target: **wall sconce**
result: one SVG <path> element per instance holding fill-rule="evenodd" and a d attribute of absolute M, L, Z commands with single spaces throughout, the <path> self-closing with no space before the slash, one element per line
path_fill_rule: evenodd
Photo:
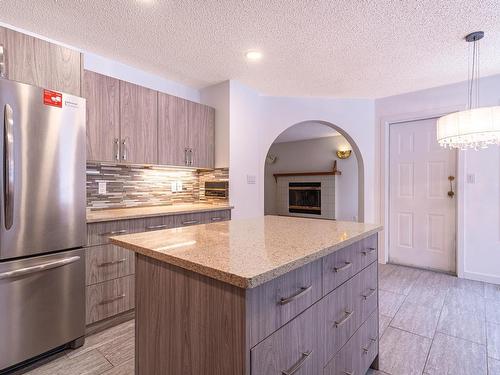
<path fill-rule="evenodd" d="M 337 149 L 336 154 L 339 159 L 346 159 L 350 157 L 352 150 L 338 150 Z"/>

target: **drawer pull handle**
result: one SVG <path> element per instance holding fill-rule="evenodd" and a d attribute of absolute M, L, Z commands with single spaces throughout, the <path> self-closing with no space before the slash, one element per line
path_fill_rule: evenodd
<path fill-rule="evenodd" d="M 335 321 L 335 327 L 337 328 L 341 326 L 347 322 L 352 316 L 353 315 L 353 311 L 345 311 L 345 315 L 340 319 L 341 320 Z"/>
<path fill-rule="evenodd" d="M 161 224 L 163 225 L 158 225 L 150 226 L 146 227 L 146 230 L 150 231 L 151 230 L 155 230 L 168 228 L 168 224 Z"/>
<path fill-rule="evenodd" d="M 312 288 L 312 284 L 311 286 L 299 288 L 301 289 L 294 294 L 288 297 L 284 298 L 284 297 L 280 299 L 279 303 L 280 305 L 284 305 L 289 303 L 308 293 Z"/>
<path fill-rule="evenodd" d="M 365 256 L 373 254 L 376 250 L 375 248 L 371 247 L 366 250 L 362 251 L 363 256 Z"/>
<path fill-rule="evenodd" d="M 362 295 L 365 300 L 366 300 L 370 297 L 375 294 L 376 290 L 377 289 L 370 288 L 370 290 L 367 294 L 363 295 Z"/>
<path fill-rule="evenodd" d="M 98 264 L 98 267 L 104 267 L 119 264 L 125 262 L 126 262 L 127 258 L 123 258 L 118 260 L 105 262 Z"/>
<path fill-rule="evenodd" d="M 342 372 L 346 375 L 355 375 L 355 372 L 353 371 L 344 371 Z"/>
<path fill-rule="evenodd" d="M 367 347 L 361 348 L 363 349 L 363 353 L 366 354 L 370 351 L 369 350 L 373 343 L 377 341 L 376 339 L 372 338 L 370 338 L 370 341 Z"/>
<path fill-rule="evenodd" d="M 104 300 L 99 303 L 99 305 L 103 305 L 111 303 L 121 299 L 125 298 L 126 295 L 125 294 L 121 294 L 121 295 L 116 296 L 106 300 Z"/>
<path fill-rule="evenodd" d="M 128 231 L 124 229 L 122 230 L 118 230 L 107 232 L 101 234 L 99 235 L 105 237 L 110 236 L 122 234 L 126 234 L 127 232 Z"/>
<path fill-rule="evenodd" d="M 220 217 L 212 217 L 211 220 L 214 221 L 220 221 L 223 219 Z"/>
<path fill-rule="evenodd" d="M 183 225 L 189 225 L 196 224 L 199 222 L 196 220 L 191 220 L 187 221 L 183 221 L 182 224 Z"/>
<path fill-rule="evenodd" d="M 300 360 L 289 369 L 288 370 L 284 370 L 282 371 L 282 375 L 292 375 L 294 374 L 304 365 L 305 361 L 309 358 L 312 353 L 312 350 L 305 352 L 302 353 L 302 356 Z"/>
<path fill-rule="evenodd" d="M 352 262 L 345 262 L 345 264 L 343 266 L 339 267 L 334 267 L 334 271 L 337 272 L 343 271 L 348 269 L 352 267 Z"/>

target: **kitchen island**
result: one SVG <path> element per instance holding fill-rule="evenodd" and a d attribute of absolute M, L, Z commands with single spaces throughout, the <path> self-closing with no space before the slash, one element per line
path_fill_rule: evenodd
<path fill-rule="evenodd" d="M 112 242 L 136 253 L 136 374 L 277 375 L 287 374 L 308 375 L 349 373 L 364 374 L 370 365 L 376 366 L 378 362 L 378 294 L 377 271 L 377 234 L 381 226 L 367 224 L 275 216 L 266 216 L 259 218 L 224 222 L 112 237 Z"/>

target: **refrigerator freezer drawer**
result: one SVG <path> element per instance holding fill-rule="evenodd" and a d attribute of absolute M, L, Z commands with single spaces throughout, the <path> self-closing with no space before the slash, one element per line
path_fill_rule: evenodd
<path fill-rule="evenodd" d="M 85 331 L 85 254 L 83 248 L 54 254 L 0 263 L 0 371 L 4 369 L 60 346 L 83 336 Z"/>

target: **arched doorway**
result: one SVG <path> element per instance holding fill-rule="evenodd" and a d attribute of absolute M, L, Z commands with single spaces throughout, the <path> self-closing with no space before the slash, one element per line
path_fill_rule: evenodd
<path fill-rule="evenodd" d="M 322 180 L 330 190 L 329 183 L 325 176 L 314 177 L 310 176 L 298 177 L 282 176 L 283 173 L 295 172 L 308 174 L 312 171 L 325 172 L 333 169 L 333 162 L 337 160 L 337 168 L 341 173 L 344 168 L 344 176 L 335 176 L 334 182 L 335 206 L 335 216 L 339 216 L 339 220 L 351 220 L 364 221 L 364 165 L 361 153 L 355 141 L 346 131 L 334 124 L 323 120 L 311 120 L 297 123 L 290 126 L 286 129 L 276 138 L 267 151 L 264 169 L 265 180 L 264 193 L 264 209 L 266 214 L 283 214 L 283 206 L 287 205 L 286 210 L 292 212 L 289 201 L 294 193 L 292 186 L 299 186 L 295 189 L 303 189 L 306 181 Z M 340 159 L 335 153 L 340 149 L 350 149 L 352 154 L 349 159 Z M 301 212 L 310 217 L 315 217 L 313 211 L 298 210 L 298 213 L 292 213 L 293 216 L 302 216 Z M 325 215 L 325 209 L 319 218 L 338 218 Z M 270 203 L 273 198 L 277 202 L 274 206 Z M 331 195 L 326 195 L 326 199 L 331 199 Z M 345 202 L 352 199 L 354 203 Z M 341 197 L 336 193 L 343 192 Z M 313 189 L 311 184 L 305 184 Z M 325 206 L 325 199 L 321 205 Z M 354 210 L 354 214 L 348 213 Z M 311 192 L 306 194 L 315 195 Z"/>

